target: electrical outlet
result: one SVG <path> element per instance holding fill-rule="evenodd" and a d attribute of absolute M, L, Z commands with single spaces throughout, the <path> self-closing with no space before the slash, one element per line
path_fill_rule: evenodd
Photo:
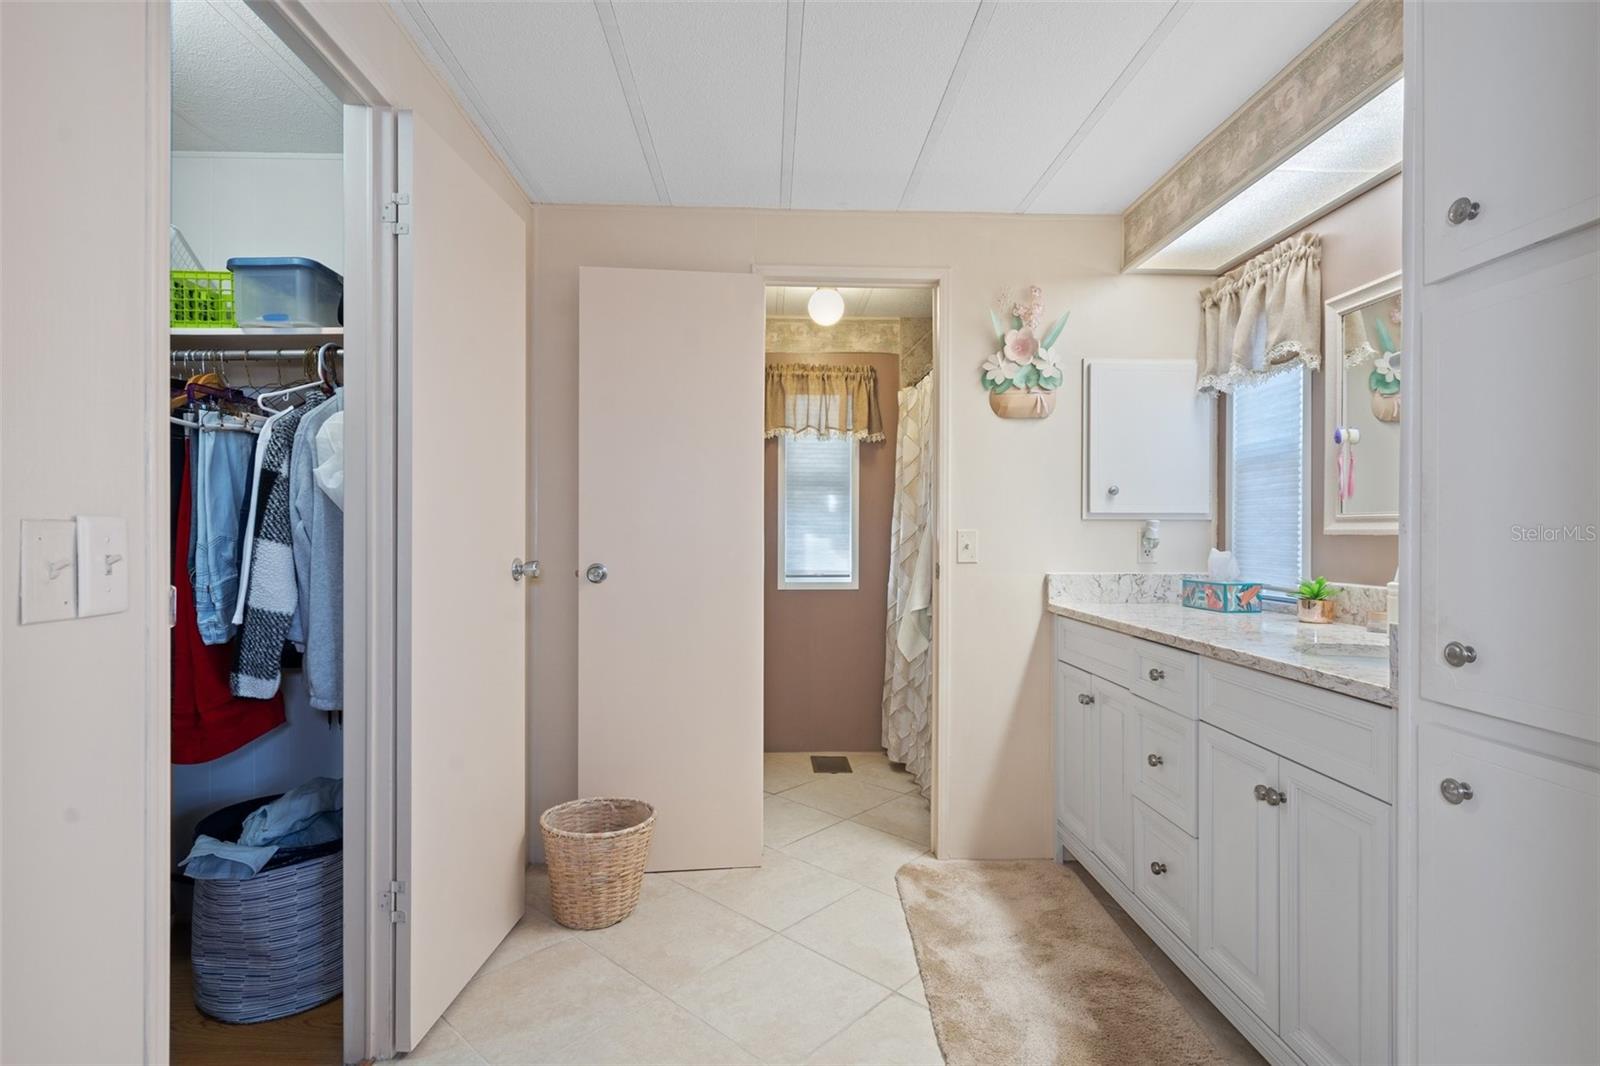
<path fill-rule="evenodd" d="M 1138 531 L 1137 546 L 1137 557 L 1139 562 L 1153 564 L 1156 560 L 1156 553 L 1160 543 L 1160 522 L 1156 520 L 1151 520 L 1144 523 Z"/>
<path fill-rule="evenodd" d="M 1143 563 L 1154 563 L 1156 553 L 1155 548 L 1151 546 L 1144 532 L 1140 530 L 1137 535 L 1138 555 L 1138 560 Z"/>
<path fill-rule="evenodd" d="M 957 563 L 962 564 L 974 564 L 978 562 L 978 531 L 970 529 L 958 529 L 957 534 Z"/>
<path fill-rule="evenodd" d="M 20 624 L 32 624 L 75 618 L 77 611 L 76 531 L 74 522 L 67 520 L 22 520 Z"/>

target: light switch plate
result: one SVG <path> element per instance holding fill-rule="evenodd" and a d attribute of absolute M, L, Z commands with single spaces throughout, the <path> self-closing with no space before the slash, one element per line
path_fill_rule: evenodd
<path fill-rule="evenodd" d="M 84 617 L 116 613 L 127 610 L 129 601 L 128 582 L 129 568 L 126 521 L 122 517 L 81 515 L 76 517 L 78 571 L 78 617 Z"/>
<path fill-rule="evenodd" d="M 978 531 L 971 529 L 957 529 L 957 564 L 970 564 L 978 562 Z"/>
<path fill-rule="evenodd" d="M 20 625 L 70 619 L 76 616 L 77 585 L 75 523 L 69 520 L 24 520 L 21 524 L 21 592 Z"/>

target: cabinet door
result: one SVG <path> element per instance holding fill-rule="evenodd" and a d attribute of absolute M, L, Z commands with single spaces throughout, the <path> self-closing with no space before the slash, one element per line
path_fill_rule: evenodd
<path fill-rule="evenodd" d="M 1054 693 L 1054 743 L 1055 815 L 1058 822 L 1081 841 L 1089 842 L 1091 820 L 1090 727 L 1094 700 L 1092 678 L 1083 671 L 1063 663 L 1057 663 Z"/>
<path fill-rule="evenodd" d="M 1094 679 L 1094 713 L 1092 717 L 1093 761 L 1093 828 L 1091 848 L 1112 873 L 1127 886 L 1132 887 L 1133 835 L 1132 827 L 1131 754 L 1135 740 L 1133 698 L 1126 690 Z"/>
<path fill-rule="evenodd" d="M 1282 861 L 1280 893 L 1281 999 L 1280 1035 L 1308 1064 L 1360 1063 L 1374 1065 L 1393 1062 L 1390 985 L 1391 909 L 1390 889 L 1392 810 L 1387 804 L 1286 759 L 1280 761 L 1280 780 L 1288 801 L 1280 808 Z"/>
<path fill-rule="evenodd" d="M 1600 775 L 1594 769 L 1437 725 L 1426 725 L 1419 731 L 1418 830 L 1418 1057 L 1422 1063 L 1592 1063 L 1600 1059 Z M 1439 788 L 1446 777 L 1470 784 L 1472 798 L 1449 804 Z"/>
<path fill-rule="evenodd" d="M 1426 289 L 1423 295 L 1423 405 L 1419 604 L 1421 681 L 1424 698 L 1591 741 L 1600 740 L 1600 612 L 1595 611 L 1595 590 L 1600 587 L 1600 419 L 1600 363 L 1595 354 L 1600 325 L 1600 233 L 1593 226 Z M 1444 652 L 1452 641 L 1472 648 L 1476 661 L 1450 664 Z M 1518 353 L 1538 353 L 1518 369 Z"/>
<path fill-rule="evenodd" d="M 1590 222 L 1600 214 L 1600 5 L 1592 3 L 1492 3 L 1427 3 L 1422 6 L 1422 144 L 1425 163 L 1423 213 L 1425 279 L 1430 283 Z M 1480 204 L 1478 217 L 1452 225 L 1446 217 L 1450 203 L 1463 196 Z"/>
<path fill-rule="evenodd" d="M 1198 937 L 1200 959 L 1270 1027 L 1278 1025 L 1279 987 L 1278 856 L 1281 807 L 1272 807 L 1255 796 L 1256 786 L 1279 787 L 1278 756 L 1202 722 L 1199 743 L 1199 810 L 1200 874 Z"/>

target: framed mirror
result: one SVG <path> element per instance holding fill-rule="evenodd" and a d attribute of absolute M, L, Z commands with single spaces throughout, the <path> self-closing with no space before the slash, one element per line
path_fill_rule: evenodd
<path fill-rule="evenodd" d="M 1400 427 L 1403 394 L 1401 356 L 1401 280 L 1398 272 L 1326 301 L 1324 332 L 1326 429 L 1324 483 L 1324 532 L 1328 534 L 1397 534 L 1399 529 Z"/>

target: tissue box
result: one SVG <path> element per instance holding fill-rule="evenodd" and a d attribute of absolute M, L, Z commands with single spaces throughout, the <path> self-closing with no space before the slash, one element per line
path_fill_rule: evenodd
<path fill-rule="evenodd" d="M 1231 582 L 1208 579 L 1184 578 L 1182 584 L 1181 602 L 1183 606 L 1223 613 L 1260 613 L 1262 609 L 1261 595 L 1262 587 L 1258 582 Z"/>

